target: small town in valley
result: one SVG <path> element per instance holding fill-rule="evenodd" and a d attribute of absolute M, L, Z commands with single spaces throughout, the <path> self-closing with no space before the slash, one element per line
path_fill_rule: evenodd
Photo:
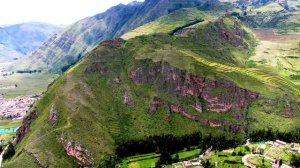
<path fill-rule="evenodd" d="M 15 120 L 21 120 L 26 114 L 32 106 L 36 100 L 37 100 L 38 96 L 21 96 L 16 98 L 10 99 L 0 98 L 0 117 L 4 119 Z"/>

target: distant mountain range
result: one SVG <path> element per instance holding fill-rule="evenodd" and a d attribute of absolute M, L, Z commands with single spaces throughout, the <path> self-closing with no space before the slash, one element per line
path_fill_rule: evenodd
<path fill-rule="evenodd" d="M 41 45 L 50 37 L 62 29 L 62 27 L 57 26 L 45 23 L 33 22 L 27 22 L 29 23 L 25 23 L 12 25 L 0 27 L 0 61 L 9 61 L 13 59 L 19 58 L 25 55 L 26 55 L 36 49 Z"/>
<path fill-rule="evenodd" d="M 86 53 L 97 46 L 101 42 L 108 39 L 119 37 L 127 32 L 167 14 L 180 8 L 191 7 L 195 7 L 201 5 L 203 1 L 197 0 L 176 1 L 170 0 L 147 0 L 143 2 L 134 2 L 127 5 L 121 4 L 110 9 L 103 13 L 95 15 L 96 16 L 86 18 L 68 27 L 62 32 L 54 36 L 38 49 L 27 57 L 21 60 L 15 64 L 12 69 L 17 70 L 47 70 L 58 72 L 65 71 L 69 66 L 79 61 L 84 55 Z"/>

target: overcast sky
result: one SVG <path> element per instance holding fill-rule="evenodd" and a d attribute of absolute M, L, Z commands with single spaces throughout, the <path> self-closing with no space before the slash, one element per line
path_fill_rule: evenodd
<path fill-rule="evenodd" d="M 0 0 L 0 25 L 4 25 L 36 21 L 41 22 L 45 22 L 54 24 L 59 25 L 65 25 L 73 23 L 79 20 L 88 16 L 91 16 L 104 11 L 107 9 L 120 3 L 126 4 L 134 0 Z"/>

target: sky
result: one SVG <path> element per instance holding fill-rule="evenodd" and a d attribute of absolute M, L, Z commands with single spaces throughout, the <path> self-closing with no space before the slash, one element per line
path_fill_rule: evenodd
<path fill-rule="evenodd" d="M 75 22 L 86 17 L 91 16 L 103 12 L 107 9 L 111 7 L 121 3 L 126 4 L 134 0 L 0 0 L 0 25 L 8 25 L 27 22 L 44 22 L 53 24 L 58 25 L 67 25 Z"/>

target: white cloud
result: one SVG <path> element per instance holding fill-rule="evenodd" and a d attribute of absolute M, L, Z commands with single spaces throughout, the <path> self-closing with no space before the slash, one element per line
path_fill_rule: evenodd
<path fill-rule="evenodd" d="M 126 4 L 134 0 L 1 0 L 0 5 L 0 25 L 12 24 L 26 22 L 35 21 L 46 22 L 54 24 L 70 24 L 79 20 L 85 17 L 90 16 L 103 12 L 110 7 L 116 5 L 120 3 Z"/>

